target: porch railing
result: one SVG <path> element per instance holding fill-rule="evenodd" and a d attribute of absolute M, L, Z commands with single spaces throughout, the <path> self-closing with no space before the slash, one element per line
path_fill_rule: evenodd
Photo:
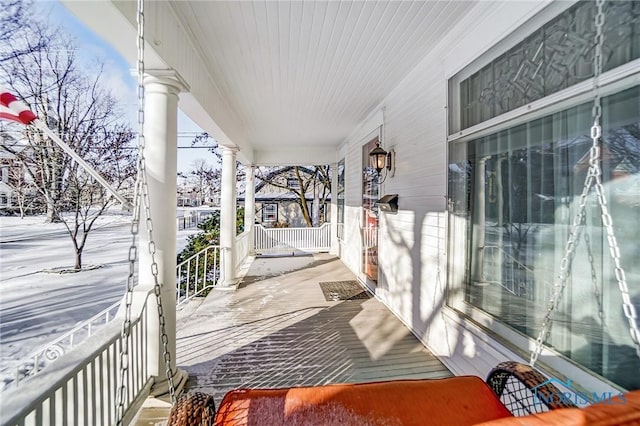
<path fill-rule="evenodd" d="M 28 377 L 36 375 L 43 369 L 61 356 L 77 346 L 111 321 L 115 317 L 121 302 L 118 301 L 87 320 L 77 325 L 67 332 L 46 345 L 41 347 L 20 361 L 14 366 L 4 370 L 0 374 L 5 383 L 2 390 L 4 391 L 11 387 L 19 386 L 20 381 Z"/>
<path fill-rule="evenodd" d="M 236 242 L 235 265 L 236 269 L 239 267 L 249 254 L 250 246 L 250 231 L 245 231 L 236 237 Z"/>
<path fill-rule="evenodd" d="M 220 246 L 209 246 L 177 265 L 176 270 L 177 277 L 176 284 L 176 301 L 177 305 L 187 302 L 191 298 L 198 296 L 208 289 L 211 289 L 220 278 Z"/>
<path fill-rule="evenodd" d="M 120 375 L 121 328 L 124 314 L 122 309 L 116 317 L 116 321 L 109 323 L 79 346 L 56 361 L 56 368 L 47 370 L 29 379 L 29 385 L 21 388 L 19 392 L 9 392 L 4 394 L 0 406 L 0 424 L 5 426 L 24 425 L 65 425 L 102 426 L 115 424 L 116 391 Z M 146 309 L 147 301 L 153 291 L 134 299 L 132 306 L 132 326 L 129 344 L 129 362 L 126 377 L 128 393 L 125 403 L 125 424 L 130 421 L 148 395 L 153 381 L 148 370 Z"/>
<path fill-rule="evenodd" d="M 331 227 L 328 222 L 319 227 L 299 228 L 265 228 L 260 225 L 255 225 L 255 235 L 254 240 L 256 254 L 276 254 L 289 253 L 297 251 L 312 252 L 318 252 L 329 251 L 331 248 Z"/>

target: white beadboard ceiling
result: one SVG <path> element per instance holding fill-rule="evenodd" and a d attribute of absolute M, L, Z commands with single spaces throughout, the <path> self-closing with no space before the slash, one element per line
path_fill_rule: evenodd
<path fill-rule="evenodd" d="M 171 4 L 174 11 L 188 27 L 212 78 L 241 123 L 246 142 L 255 149 L 267 151 L 271 147 L 337 146 L 384 98 L 470 8 L 471 2 L 451 1 L 176 1 Z"/>
<path fill-rule="evenodd" d="M 182 105 L 193 119 L 225 144 L 238 146 L 242 153 L 278 161 L 288 155 L 293 162 L 298 158 L 315 158 L 337 148 L 423 58 L 474 6 L 478 1 L 443 0 L 415 1 L 283 1 L 196 1 L 145 1 L 145 16 L 149 47 L 146 60 L 148 68 L 172 67 L 180 73 L 191 87 L 191 94 L 182 97 Z M 65 5 L 96 32 L 112 44 L 134 64 L 135 58 L 135 2 L 128 0 L 62 0 Z M 303 151 L 307 154 L 296 157 L 295 153 Z M 415 96 L 430 96 L 427 92 Z"/>

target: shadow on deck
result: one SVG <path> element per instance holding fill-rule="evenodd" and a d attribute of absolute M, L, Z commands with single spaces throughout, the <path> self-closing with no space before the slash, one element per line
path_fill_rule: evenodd
<path fill-rule="evenodd" d="M 178 330 L 177 363 L 190 374 L 187 390 L 213 394 L 217 404 L 228 390 L 244 387 L 283 387 L 352 382 L 366 382 L 405 378 L 440 378 L 452 375 L 410 332 L 393 314 L 374 298 L 343 301 L 326 301 L 318 282 L 354 280 L 354 275 L 336 258 L 326 254 L 304 257 L 272 258 L 256 258 L 236 292 L 218 289 L 212 292 L 202 304 Z"/>

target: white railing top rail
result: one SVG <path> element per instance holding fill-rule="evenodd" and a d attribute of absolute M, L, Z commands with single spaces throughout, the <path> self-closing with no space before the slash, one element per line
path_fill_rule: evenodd
<path fill-rule="evenodd" d="M 321 225 L 322 226 L 316 227 L 295 227 L 273 228 L 267 228 L 260 224 L 257 224 L 253 225 L 257 228 L 260 228 L 266 231 L 278 231 L 285 232 L 295 230 L 299 231 L 302 230 L 318 230 L 328 228 L 331 226 L 330 222 L 326 222 Z"/>
<path fill-rule="evenodd" d="M 256 229 L 254 241 L 254 248 L 257 254 L 270 253 L 280 253 L 293 251 L 297 250 L 307 252 L 318 252 L 331 250 L 331 223 L 325 223 L 319 227 L 281 228 L 266 228 L 261 225 L 256 225 Z"/>
<path fill-rule="evenodd" d="M 4 390 L 12 384 L 18 385 L 22 378 L 30 377 L 40 372 L 49 363 L 53 362 L 62 355 L 80 344 L 93 334 L 92 328 L 97 321 L 101 321 L 97 326 L 103 326 L 107 324 L 116 317 L 116 312 L 121 302 L 118 301 L 87 320 L 75 326 L 70 330 L 65 333 L 54 340 L 32 352 L 17 363 L 0 371 L 0 374 L 5 380 L 13 378 L 13 382 L 5 386 Z M 84 331 L 83 335 L 86 336 L 81 340 L 74 340 L 73 337 L 81 331 Z M 44 362 L 45 366 L 40 367 L 39 362 Z M 8 375 L 13 370 L 14 374 Z M 68 345 L 64 343 L 68 341 Z M 30 368 L 31 370 L 25 371 Z"/>
<path fill-rule="evenodd" d="M 45 373 L 34 376 L 26 380 L 24 385 L 20 388 L 20 392 L 11 392 L 4 395 L 0 402 L 0 424 L 5 425 L 22 424 L 24 418 L 35 410 L 57 390 L 67 385 L 68 382 L 104 351 L 121 337 L 121 330 L 124 313 L 121 309 L 115 317 L 120 321 L 112 321 L 88 339 L 84 343 L 56 361 L 55 368 L 50 368 Z M 139 322 L 144 311 L 149 296 L 154 293 L 150 289 L 144 297 L 135 297 L 132 306 L 132 326 Z"/>

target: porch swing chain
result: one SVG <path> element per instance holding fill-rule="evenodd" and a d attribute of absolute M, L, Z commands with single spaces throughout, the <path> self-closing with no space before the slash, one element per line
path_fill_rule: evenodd
<path fill-rule="evenodd" d="M 597 275 L 595 267 L 595 260 L 593 255 L 592 246 L 590 238 L 589 233 L 585 231 L 584 237 L 590 269 L 593 292 L 598 308 L 598 316 L 603 327 L 606 328 L 606 323 L 604 317 L 603 305 L 602 301 L 602 297 L 598 287 L 598 282 Z M 583 215 L 583 226 L 587 227 L 586 226 L 586 215 Z"/>
<path fill-rule="evenodd" d="M 623 302 L 623 311 L 628 322 L 630 335 L 635 347 L 638 357 L 640 357 L 640 332 L 637 321 L 637 312 L 631 301 L 624 271 L 620 262 L 620 252 L 614 232 L 612 219 L 609 213 L 601 177 L 599 143 L 602 133 L 600 122 L 602 115 L 601 98 L 599 90 L 598 81 L 602 71 L 602 53 L 604 37 L 603 30 L 605 17 L 604 12 L 604 0 L 596 0 L 597 12 L 595 18 L 596 34 L 594 39 L 595 43 L 594 62 L 594 87 L 595 95 L 592 113 L 594 121 L 590 135 L 593 142 L 589 152 L 589 168 L 580 199 L 580 203 L 571 228 L 563 259 L 561 260 L 558 280 L 554 286 L 540 332 L 536 340 L 536 345 L 530 359 L 530 365 L 534 366 L 542 351 L 544 342 L 549 336 L 553 313 L 560 301 L 568 280 L 576 250 L 576 246 L 580 238 L 585 220 L 585 213 L 588 196 L 592 187 L 595 189 L 598 204 L 601 210 L 602 222 L 606 230 L 610 254 L 614 264 L 614 270 Z M 590 243 L 589 238 L 585 235 L 588 251 L 590 252 Z M 593 257 L 589 252 L 590 262 Z"/>
<path fill-rule="evenodd" d="M 153 226 L 150 211 L 150 203 L 144 153 L 145 145 L 144 124 L 145 120 L 144 113 L 145 96 L 144 77 L 144 0 L 137 0 L 137 58 L 136 69 L 138 78 L 137 85 L 138 108 L 137 112 L 138 124 L 138 151 L 136 185 L 135 183 L 133 217 L 131 227 L 132 242 L 128 254 L 129 270 L 125 299 L 125 316 L 121 336 L 120 367 L 120 384 L 117 390 L 116 425 L 121 425 L 123 421 L 127 394 L 126 378 L 129 365 L 129 340 L 131 333 L 131 308 L 133 297 L 135 264 L 137 257 L 137 238 L 139 231 L 141 200 L 145 210 L 146 224 L 146 229 L 148 236 L 148 249 L 151 256 L 151 270 L 154 281 L 154 292 L 156 297 L 165 369 L 172 404 L 176 403 L 175 387 L 171 365 L 171 354 L 168 347 L 168 336 L 166 332 L 166 328 L 161 296 L 161 285 L 158 278 L 159 272 L 155 257 L 156 247 L 153 237 Z"/>

